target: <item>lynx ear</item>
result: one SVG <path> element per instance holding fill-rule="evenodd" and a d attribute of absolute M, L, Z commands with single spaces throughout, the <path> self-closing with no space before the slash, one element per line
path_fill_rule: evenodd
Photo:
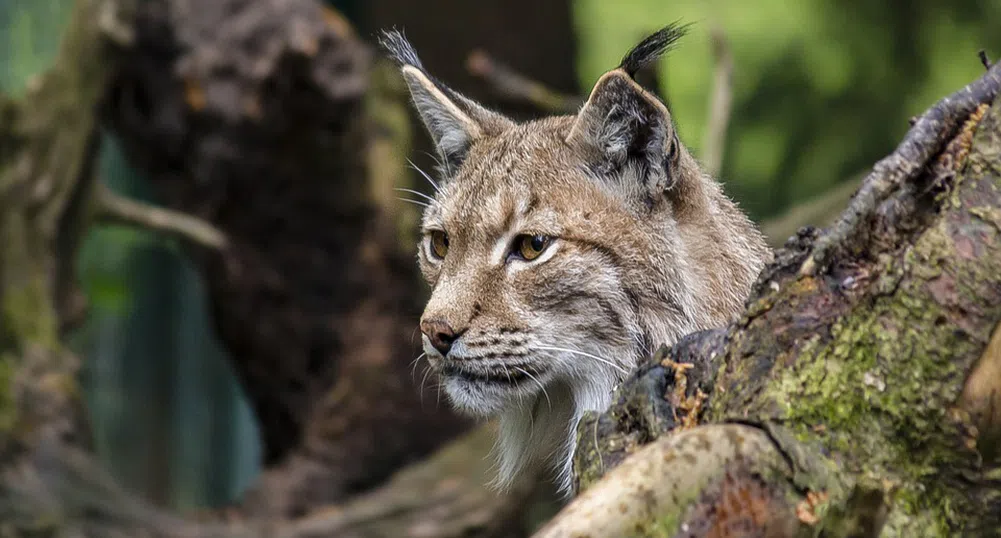
<path fill-rule="evenodd" d="M 581 147 L 593 157 L 595 169 L 600 173 L 610 174 L 631 165 L 639 167 L 650 194 L 664 191 L 672 186 L 674 171 L 678 164 L 680 145 L 667 108 L 658 98 L 641 87 L 632 77 L 638 70 L 658 58 L 684 35 L 685 27 L 670 25 L 645 39 L 626 55 L 619 67 L 603 75 L 595 85 L 587 101 L 579 113 L 568 137 L 568 142 Z"/>
<path fill-rule="evenodd" d="M 473 142 L 485 136 L 497 134 L 515 124 L 500 114 L 490 111 L 432 78 L 426 71 L 411 44 L 396 30 L 383 32 L 379 43 L 399 65 L 412 97 L 415 107 L 439 152 L 449 173 L 453 173 L 460 165 Z"/>

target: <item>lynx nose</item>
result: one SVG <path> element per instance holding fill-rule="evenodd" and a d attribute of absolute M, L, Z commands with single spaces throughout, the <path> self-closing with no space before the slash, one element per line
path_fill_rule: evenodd
<path fill-rule="evenodd" d="M 421 321 L 420 328 L 423 334 L 427 336 L 433 347 L 440 352 L 442 356 L 447 355 L 453 344 L 465 330 L 455 331 L 450 324 L 442 320 L 431 320 L 429 321 Z"/>

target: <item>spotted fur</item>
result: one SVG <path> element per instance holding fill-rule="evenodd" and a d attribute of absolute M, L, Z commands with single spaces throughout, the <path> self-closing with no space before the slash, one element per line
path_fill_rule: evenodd
<path fill-rule="evenodd" d="M 497 486 L 508 486 L 519 473 L 549 465 L 565 493 L 570 491 L 575 428 L 584 412 L 606 410 L 615 387 L 653 346 L 672 343 L 690 332 L 727 323 L 739 312 L 752 283 L 772 254 L 755 226 L 704 172 L 678 138 L 666 106 L 632 79 L 635 70 L 653 60 L 679 38 L 682 29 L 673 25 L 645 40 L 626 56 L 621 66 L 600 77 L 579 114 L 518 123 L 487 110 L 428 76 L 409 43 L 399 33 L 387 33 L 382 41 L 399 63 L 417 109 L 446 163 L 435 195 L 423 215 L 419 265 L 432 291 L 421 320 L 425 351 L 454 408 L 477 417 L 500 417 Z M 553 238 L 540 256 L 528 262 L 518 256 L 518 237 L 540 235 Z M 430 338 L 442 329 L 456 337 L 444 355 Z M 438 258 L 430 239 L 435 231 L 448 234 L 446 256 Z"/>

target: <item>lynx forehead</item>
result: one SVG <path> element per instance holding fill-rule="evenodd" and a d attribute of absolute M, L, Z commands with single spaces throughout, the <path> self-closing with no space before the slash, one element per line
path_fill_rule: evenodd
<path fill-rule="evenodd" d="M 667 107 L 633 80 L 636 70 L 663 54 L 684 32 L 673 24 L 647 38 L 625 56 L 621 65 L 600 78 L 578 114 L 518 123 L 485 108 L 436 81 L 424 69 L 410 44 L 397 31 L 383 34 L 383 45 L 400 65 L 417 109 L 440 154 L 439 182 L 423 217 L 419 264 L 432 291 L 420 322 L 426 355 L 456 409 L 478 417 L 500 417 L 498 486 L 505 487 L 521 472 L 538 470 L 548 463 L 566 493 L 572 491 L 571 476 L 576 426 L 584 412 L 606 410 L 614 388 L 652 347 L 672 343 L 687 333 L 727 323 L 739 310 L 754 279 L 771 255 L 757 229 L 701 168 L 676 136 Z"/>

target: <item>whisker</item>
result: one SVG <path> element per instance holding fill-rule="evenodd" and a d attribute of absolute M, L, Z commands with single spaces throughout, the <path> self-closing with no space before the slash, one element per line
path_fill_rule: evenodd
<path fill-rule="evenodd" d="M 437 182 L 436 183 L 429 174 L 424 171 L 414 163 L 408 158 L 407 161 L 412 168 L 420 174 L 423 178 L 429 182 L 435 191 L 440 194 L 441 193 L 441 189 Z"/>
<path fill-rule="evenodd" d="M 507 366 L 501 366 L 504 372 L 509 383 L 513 383 L 511 376 L 510 371 Z M 524 396 L 522 392 L 518 390 L 517 394 L 519 406 L 524 406 Z"/>
<path fill-rule="evenodd" d="M 636 339 L 642 352 L 644 356 L 648 357 L 652 356 L 654 352 L 651 348 L 649 343 L 641 335 L 637 335 Z"/>
<path fill-rule="evenodd" d="M 412 381 L 416 382 L 415 376 L 416 374 L 416 367 L 418 366 L 420 359 L 426 356 L 426 352 L 419 355 L 411 362 L 412 370 Z"/>
<path fill-rule="evenodd" d="M 418 191 L 411 189 L 404 188 L 394 187 L 394 190 L 414 194 L 430 202 L 431 204 L 435 202 L 434 198 Z"/>
<path fill-rule="evenodd" d="M 427 366 L 419 388 L 421 407 L 424 411 L 424 386 L 426 381 L 432 370 L 430 366 Z"/>
<path fill-rule="evenodd" d="M 397 197 L 398 200 L 407 202 L 427 208 L 430 208 L 429 204 L 415 200 L 410 199 L 401 197 Z"/>
<path fill-rule="evenodd" d="M 529 377 L 531 379 L 537 384 L 547 400 L 550 410 L 552 410 L 552 404 L 549 396 L 544 386 L 538 379 L 525 369 L 515 366 L 514 368 L 518 371 Z"/>
<path fill-rule="evenodd" d="M 624 375 L 628 375 L 629 371 L 622 367 L 608 360 L 598 356 L 577 350 L 552 346 L 535 346 L 539 349 L 565 352 L 593 359 L 610 366 L 616 369 Z"/>
<path fill-rule="evenodd" d="M 509 383 L 512 383 L 510 372 L 507 367 L 502 367 L 503 370 L 506 376 Z"/>
<path fill-rule="evenodd" d="M 434 162 L 436 166 L 442 169 L 447 169 L 446 163 L 442 160 L 441 156 L 437 154 L 433 154 L 427 151 L 422 151 L 420 152 L 431 158 Z"/>

